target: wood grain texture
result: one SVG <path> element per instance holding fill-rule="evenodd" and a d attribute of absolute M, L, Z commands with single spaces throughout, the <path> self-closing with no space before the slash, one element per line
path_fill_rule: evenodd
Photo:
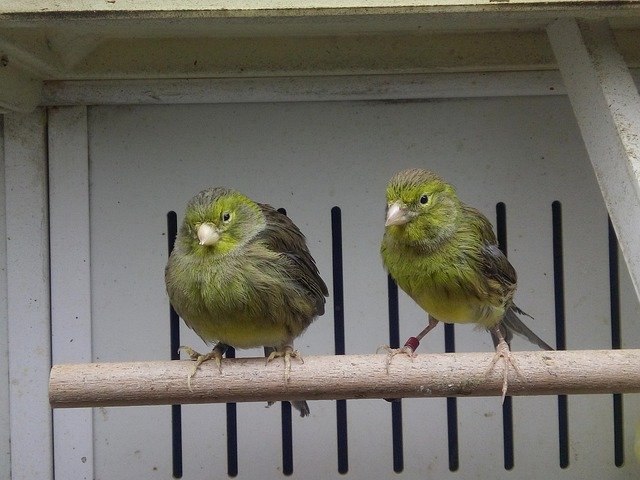
<path fill-rule="evenodd" d="M 412 360 L 405 356 L 395 357 L 387 373 L 385 355 L 310 356 L 302 364 L 294 360 L 290 380 L 285 383 L 282 362 L 275 361 L 265 366 L 263 358 L 224 359 L 221 374 L 212 362 L 203 364 L 192 380 L 192 391 L 187 387 L 187 376 L 193 365 L 191 361 L 175 361 L 54 365 L 51 370 L 49 397 L 52 408 L 59 408 L 196 403 L 253 402 L 303 399 L 314 400 L 372 398 L 469 396 L 499 395 L 502 383 L 502 362 L 498 363 L 489 375 L 485 373 L 493 357 L 492 353 L 420 354 Z M 514 354 L 522 373 L 522 379 L 511 368 L 509 374 L 509 395 L 595 394 L 640 392 L 640 350 L 594 350 L 590 351 L 520 352 Z"/>
<path fill-rule="evenodd" d="M 612 30 L 606 20 L 589 22 L 567 19 L 552 23 L 547 30 L 580 130 L 613 225 L 636 292 L 640 297 L 640 243 L 636 240 L 640 234 L 640 224 L 637 220 L 640 216 L 640 95 L 618 47 Z"/>

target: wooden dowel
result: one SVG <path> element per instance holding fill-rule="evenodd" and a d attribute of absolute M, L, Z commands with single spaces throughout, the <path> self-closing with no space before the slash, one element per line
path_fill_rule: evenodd
<path fill-rule="evenodd" d="M 171 361 L 53 365 L 50 375 L 49 395 L 51 406 L 55 408 L 232 402 L 294 400 L 467 396 L 501 395 L 503 363 L 499 361 L 489 375 L 485 375 L 494 353 L 457 353 L 453 354 L 419 354 L 413 360 L 403 355 L 395 356 L 387 372 L 385 355 L 306 356 L 303 364 L 293 358 L 289 382 L 285 381 L 283 362 L 279 358 L 266 365 L 264 358 L 223 359 L 221 374 L 212 361 L 201 365 L 188 388 L 187 377 L 193 366 L 192 361 Z M 510 367 L 508 395 L 532 395 L 640 392 L 640 350 L 558 351 L 515 352 L 514 356 L 522 374 L 522 379 Z"/>

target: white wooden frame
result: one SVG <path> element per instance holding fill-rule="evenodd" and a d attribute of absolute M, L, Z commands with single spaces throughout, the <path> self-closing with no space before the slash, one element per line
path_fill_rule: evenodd
<path fill-rule="evenodd" d="M 46 164 L 46 112 L 38 108 L 34 113 L 6 115 L 4 124 L 5 150 L 6 231 L 7 245 L 7 302 L 8 320 L 11 472 L 13 480 L 53 478 L 51 409 L 42 399 L 47 397 L 48 380 L 51 357 L 48 207 Z"/>
<path fill-rule="evenodd" d="M 237 101 L 244 102 L 466 97 L 476 96 L 569 94 L 603 193 L 623 246 L 623 250 L 636 290 L 639 294 L 640 268 L 638 245 L 638 206 L 640 191 L 637 163 L 640 153 L 637 137 L 622 132 L 638 133 L 640 102 L 628 70 L 611 44 L 606 23 L 593 26 L 600 34 L 586 38 L 574 19 L 550 26 L 549 33 L 566 85 L 566 91 L 557 72 L 521 72 L 270 79 L 83 81 L 44 83 L 44 105 L 76 105 L 49 110 L 49 193 L 47 189 L 46 115 L 42 108 L 28 115 L 8 114 L 4 121 L 4 156 L 6 217 L 0 216 L 0 234 L 6 220 L 6 299 L 3 276 L 0 271 L 0 310 L 7 308 L 6 325 L 0 320 L 0 377 L 9 379 L 8 395 L 0 394 L 0 409 L 11 408 L 10 437 L 0 422 L 0 456 L 11 440 L 11 472 L 13 479 L 52 478 L 54 454 L 51 440 L 55 433 L 56 456 L 78 456 L 78 463 L 71 466 L 56 461 L 57 478 L 91 478 L 93 471 L 92 422 L 90 410 L 67 417 L 60 411 L 52 417 L 48 405 L 44 405 L 50 362 L 91 361 L 88 166 L 86 104 L 203 103 Z M 610 42 L 595 54 L 604 55 L 608 63 L 594 63 L 594 49 L 603 41 Z M 573 81 L 573 71 L 579 68 L 582 81 L 587 78 L 588 88 Z M 616 177 L 605 176 L 603 166 L 615 166 Z M 49 235 L 49 211 L 53 227 Z M 622 192 L 618 202 L 610 200 Z M 579 56 L 570 61 L 577 48 Z M 63 156 L 74 160 L 61 162 Z M 615 67 L 615 71 L 597 66 Z"/>
<path fill-rule="evenodd" d="M 49 189 L 51 280 L 51 309 L 52 363 L 66 363 L 91 362 L 91 299 L 89 208 L 89 170 L 87 119 L 87 110 L 85 106 L 53 108 L 49 110 L 48 128 L 49 140 Z M 55 478 L 93 478 L 93 422 L 91 409 L 84 409 L 74 414 L 58 410 L 53 411 L 54 439 Z"/>
<path fill-rule="evenodd" d="M 548 32 L 579 127 L 615 230 L 637 294 L 640 297 L 640 204 L 640 96 L 628 68 L 616 48 L 614 38 L 607 21 L 578 22 L 574 19 L 562 19 L 548 26 Z"/>
<path fill-rule="evenodd" d="M 8 326 L 7 303 L 7 277 L 6 270 L 7 266 L 6 249 L 6 229 L 5 186 L 4 182 L 0 182 L 0 478 L 10 478 L 10 434 L 9 405 L 9 377 L 8 354 Z M 3 121 L 0 116 L 0 171 L 5 172 L 4 157 L 4 134 Z"/>

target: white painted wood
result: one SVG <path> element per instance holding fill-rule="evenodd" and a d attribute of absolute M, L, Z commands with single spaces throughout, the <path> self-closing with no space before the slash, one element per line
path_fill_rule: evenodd
<path fill-rule="evenodd" d="M 175 40 L 168 32 L 152 33 L 142 32 L 139 38 L 127 31 L 131 38 L 123 38 L 119 32 L 107 35 L 91 52 L 76 52 L 74 47 L 62 50 L 61 55 L 79 58 L 63 75 L 45 78 L 55 80 L 186 78 L 282 77 L 290 76 L 382 74 L 393 73 L 431 73 L 461 71 L 554 69 L 553 55 L 544 32 L 541 28 L 525 32 L 509 31 L 474 33 L 422 32 L 420 28 L 363 35 L 352 31 L 290 34 L 283 25 L 284 32 L 262 32 L 253 36 L 246 36 L 251 29 L 221 33 L 212 38 L 211 31 L 219 31 L 215 26 L 207 25 L 207 31 L 200 36 L 193 35 Z M 180 37 L 182 29 L 175 33 Z"/>
<path fill-rule="evenodd" d="M 266 15 L 271 10 L 298 9 L 311 11 L 330 8 L 334 9 L 389 8 L 398 9 L 403 7 L 408 8 L 433 7 L 450 11 L 462 6 L 498 10 L 501 6 L 494 0 L 430 0 L 414 1 L 322 0 L 272 0 L 264 2 L 259 9 L 252 0 L 188 0 L 177 4 L 169 0 L 153 0 L 142 3 L 135 0 L 120 0 L 116 3 L 112 4 L 98 0 L 87 1 L 83 0 L 63 0 L 52 4 L 46 0 L 8 0 L 0 11 L 0 13 L 15 12 L 39 13 L 44 12 L 90 12 L 103 11 L 107 12 L 182 11 L 220 11 L 219 15 L 227 11 L 251 12 L 255 15 Z M 508 3 L 528 9 L 542 3 L 545 7 L 575 4 L 573 0 L 512 0 Z M 604 6 L 620 3 L 613 0 L 584 0 L 582 6 Z"/>
<path fill-rule="evenodd" d="M 640 24 L 640 4 L 630 1 L 611 9 L 611 1 L 586 1 L 581 2 L 524 0 L 508 2 L 482 1 L 371 2 L 359 0 L 344 2 L 334 0 L 310 1 L 274 0 L 258 7 L 248 0 L 175 2 L 96 1 L 88 2 L 77 0 L 43 7 L 41 2 L 5 2 L 0 8 L 0 51 L 9 63 L 0 69 L 0 108 L 16 111 L 28 111 L 38 105 L 43 81 L 76 80 L 243 77 L 333 75 L 471 71 L 515 71 L 556 68 L 543 28 L 555 19 L 576 15 L 599 19 L 612 17 L 629 63 L 637 65 L 640 54 L 635 38 Z"/>
<path fill-rule="evenodd" d="M 7 262 L 8 323 L 11 430 L 11 458 L 12 480 L 47 479 L 53 478 L 52 449 L 52 427 L 51 412 L 46 400 L 49 368 L 51 360 L 49 273 L 49 247 L 46 148 L 45 130 L 46 114 L 40 109 L 28 115 L 12 114 L 5 116 L 5 163 Z"/>
<path fill-rule="evenodd" d="M 51 278 L 51 313 L 52 359 L 53 364 L 90 362 L 92 358 L 91 339 L 91 288 L 90 265 L 89 194 L 87 111 L 84 106 L 51 108 L 48 117 L 50 232 Z M 83 409 L 75 413 L 54 411 L 54 459 L 56 478 L 93 479 L 93 422 L 91 409 Z"/>
<path fill-rule="evenodd" d="M 6 220 L 5 197 L 5 183 L 0 181 L 0 478 L 10 478 L 10 424 L 8 346 L 7 288 L 6 265 Z M 0 116 L 0 171 L 4 177 L 5 172 L 4 153 L 4 140 L 3 117 Z"/>
<path fill-rule="evenodd" d="M 624 61 L 617 51 L 611 31 L 606 21 L 577 23 L 573 18 L 555 22 L 548 27 L 548 33 L 592 164 L 622 249 L 636 292 L 640 297 L 640 185 L 640 96 Z"/>
<path fill-rule="evenodd" d="M 36 35 L 28 41 L 23 43 L 24 37 L 24 32 L 17 31 L 6 31 L 5 29 L 0 37 L 0 50 L 5 58 L 4 61 L 5 67 L 11 66 L 14 68 L 19 67 L 23 74 L 29 75 L 33 78 L 43 78 L 49 76 L 53 76 L 60 75 L 62 64 L 59 57 L 46 37 Z"/>
<path fill-rule="evenodd" d="M 280 101 L 316 101 L 408 99 L 547 95 L 557 95 L 566 94 L 558 71 L 536 71 L 531 72 L 442 73 L 403 75 L 369 75 L 337 76 L 203 79 L 176 80 L 172 79 L 136 80 L 57 81 L 44 83 L 42 105 L 107 105 L 220 103 Z"/>
<path fill-rule="evenodd" d="M 1 65 L 3 61 L 2 56 L 2 50 L 0 53 L 0 108 L 20 112 L 29 112 L 36 108 L 40 100 L 42 86 L 42 82 L 32 78 L 19 69 L 11 62 L 4 66 Z M 4 63 L 8 61 L 5 55 Z"/>
<path fill-rule="evenodd" d="M 186 79 L 62 81 L 44 82 L 41 105 L 116 105 L 222 103 L 278 101 L 327 101 L 447 98 L 566 95 L 566 91 L 558 71 L 529 71 L 525 72 L 444 73 L 404 75 L 370 75 L 270 78 Z M 640 69 L 630 69 L 637 83 L 640 79 Z"/>

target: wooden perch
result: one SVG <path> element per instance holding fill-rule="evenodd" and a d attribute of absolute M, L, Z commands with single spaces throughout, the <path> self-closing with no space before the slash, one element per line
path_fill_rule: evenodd
<path fill-rule="evenodd" d="M 53 365 L 50 375 L 49 398 L 53 408 L 232 402 L 289 400 L 301 399 L 314 400 L 372 398 L 473 396 L 501 395 L 503 363 L 499 361 L 488 376 L 484 376 L 494 353 L 457 353 L 453 354 L 418 354 L 413 360 L 403 355 L 395 356 L 387 372 L 385 355 L 306 356 L 303 364 L 293 359 L 289 382 L 284 380 L 284 368 L 281 360 L 276 360 L 265 366 L 264 358 L 223 359 L 221 374 L 212 361 L 203 364 L 192 379 L 192 391 L 187 387 L 187 377 L 193 366 L 192 361 L 168 361 Z M 598 350 L 590 351 L 515 352 L 514 356 L 522 373 L 522 379 L 510 367 L 508 395 L 535 395 L 640 392 L 640 350 Z"/>

